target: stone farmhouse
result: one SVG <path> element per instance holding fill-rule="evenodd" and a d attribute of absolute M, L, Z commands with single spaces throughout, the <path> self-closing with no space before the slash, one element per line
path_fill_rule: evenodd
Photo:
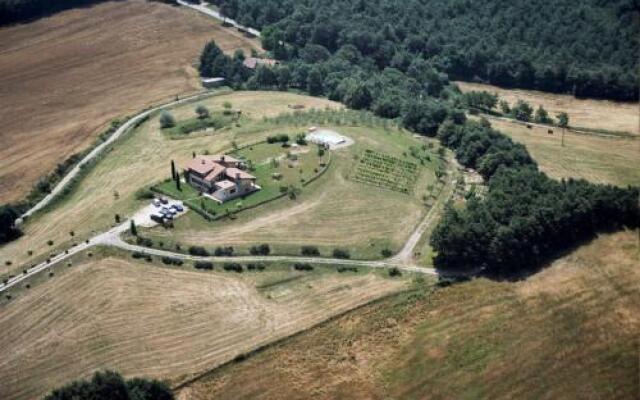
<path fill-rule="evenodd" d="M 191 160 L 185 169 L 184 174 L 187 182 L 200 192 L 220 202 L 224 202 L 231 199 L 251 193 L 260 189 L 256 183 L 256 178 L 242 169 L 242 161 L 227 155 L 212 155 L 210 156 L 197 156 Z"/>

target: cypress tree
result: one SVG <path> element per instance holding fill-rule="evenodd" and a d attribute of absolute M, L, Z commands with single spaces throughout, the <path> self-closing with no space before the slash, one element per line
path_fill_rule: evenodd
<path fill-rule="evenodd" d="M 130 232 L 133 236 L 137 236 L 137 228 L 133 219 L 130 222 Z"/>

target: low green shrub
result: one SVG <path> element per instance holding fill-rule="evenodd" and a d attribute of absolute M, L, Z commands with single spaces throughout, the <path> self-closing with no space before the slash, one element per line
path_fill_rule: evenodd
<path fill-rule="evenodd" d="M 161 259 L 164 264 L 169 265 L 174 265 L 179 266 L 183 265 L 183 260 L 182 260 L 178 258 L 166 256 L 163 256 Z"/>
<path fill-rule="evenodd" d="M 204 247 L 200 246 L 191 246 L 188 248 L 188 252 L 190 255 L 199 256 L 208 256 L 209 254 L 207 250 Z"/>
<path fill-rule="evenodd" d="M 199 269 L 208 270 L 212 270 L 214 267 L 213 263 L 209 261 L 196 261 L 194 264 L 194 268 Z"/>
<path fill-rule="evenodd" d="M 314 269 L 313 266 L 308 263 L 295 263 L 293 266 L 295 270 L 302 271 L 310 271 Z"/>
<path fill-rule="evenodd" d="M 319 256 L 320 254 L 319 249 L 315 246 L 302 246 L 301 249 L 301 254 L 305 256 Z"/>
<path fill-rule="evenodd" d="M 237 263 L 226 263 L 223 265 L 223 269 L 226 271 L 233 271 L 238 273 L 242 273 L 243 272 L 243 268 L 241 264 Z"/>
<path fill-rule="evenodd" d="M 348 259 L 350 258 L 350 254 L 348 250 L 347 249 L 335 248 L 333 251 L 333 257 L 335 258 L 344 259 Z"/>

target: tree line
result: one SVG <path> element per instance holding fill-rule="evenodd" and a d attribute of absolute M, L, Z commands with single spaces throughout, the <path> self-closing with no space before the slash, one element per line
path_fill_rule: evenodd
<path fill-rule="evenodd" d="M 640 14 L 634 0 L 560 0 L 552 2 L 541 0 L 491 0 L 480 2 L 469 0 L 422 1 L 408 0 L 399 5 L 393 0 L 328 0 L 320 2 L 309 0 L 214 0 L 223 14 L 245 25 L 261 29 L 263 46 L 281 60 L 303 59 L 307 61 L 323 61 L 335 52 L 357 50 L 357 56 L 363 56 L 380 68 L 393 67 L 405 72 L 414 59 L 422 58 L 438 71 L 446 73 L 452 79 L 487 82 L 504 87 L 514 87 L 572 94 L 577 96 L 629 101 L 638 100 L 638 58 L 640 27 Z"/>
<path fill-rule="evenodd" d="M 174 397 L 168 385 L 161 381 L 138 378 L 128 379 L 126 380 L 119 374 L 113 371 L 95 372 L 90 380 L 78 380 L 54 390 L 43 399 L 46 400 L 154 400 L 173 400 Z"/>
<path fill-rule="evenodd" d="M 485 93 L 462 94 L 453 89 L 444 75 L 437 72 L 427 61 L 420 57 L 411 60 L 406 72 L 392 67 L 379 68 L 372 58 L 363 56 L 354 46 L 343 47 L 334 53 L 318 48 L 308 48 L 297 58 L 276 67 L 260 67 L 245 80 L 239 79 L 233 82 L 238 87 L 253 89 L 283 89 L 295 87 L 316 95 L 324 95 L 356 109 L 368 109 L 379 116 L 396 119 L 406 128 L 425 135 L 438 136 L 442 143 L 453 150 L 461 164 L 478 171 L 488 183 L 488 194 L 483 198 L 472 196 L 464 208 L 447 207 L 447 213 L 435 229 L 431 242 L 436 252 L 435 265 L 440 268 L 459 270 L 481 266 L 487 273 L 510 274 L 539 265 L 559 252 L 568 249 L 599 232 L 624 226 L 637 227 L 640 216 L 637 188 L 620 188 L 571 179 L 559 182 L 551 179 L 541 172 L 525 147 L 492 128 L 486 118 L 479 122 L 467 121 L 463 110 L 473 105 L 493 109 L 498 105 L 497 96 Z M 503 111 L 520 120 L 550 121 L 551 117 L 541 106 L 535 112 L 529 104 L 521 102 Z M 233 58 L 224 54 L 211 42 L 205 50 L 217 55 L 215 65 L 233 65 Z M 224 70 L 213 68 L 211 72 L 224 74 Z M 558 115 L 558 124 L 564 123 L 564 116 Z"/>
<path fill-rule="evenodd" d="M 498 113 L 497 108 L 499 108 L 501 115 L 519 120 L 525 122 L 534 122 L 542 124 L 555 125 L 565 128 L 569 126 L 569 115 L 565 112 L 560 112 L 555 117 L 556 121 L 541 104 L 535 109 L 527 102 L 520 99 L 511 107 L 506 100 L 500 100 L 497 94 L 484 91 L 470 91 L 465 93 L 457 100 L 463 103 L 471 112 L 478 111 L 482 111 L 494 115 Z"/>
<path fill-rule="evenodd" d="M 344 47 L 332 54 L 316 45 L 307 48 L 301 59 L 294 59 L 273 67 L 260 65 L 253 71 L 243 66 L 244 55 L 239 50 L 232 57 L 224 54 L 213 40 L 204 47 L 201 57 L 199 69 L 202 76 L 223 76 L 232 88 L 279 90 L 286 90 L 292 88 L 307 91 L 310 95 L 325 96 L 332 100 L 339 101 L 356 110 L 370 110 L 379 117 L 398 119 L 406 127 L 418 133 L 434 136 L 439 125 L 448 117 L 460 122 L 464 117 L 464 112 L 453 103 L 446 100 L 456 95 L 445 74 L 439 73 L 424 59 L 417 58 L 411 62 L 406 72 L 392 67 L 381 69 L 369 58 L 364 56 L 353 46 Z"/>
<path fill-rule="evenodd" d="M 437 254 L 434 260 L 436 267 L 452 270 L 478 268 L 493 274 L 510 275 L 539 266 L 557 254 L 593 237 L 596 233 L 625 227 L 636 228 L 640 226 L 639 188 L 620 188 L 609 185 L 596 185 L 583 180 L 572 179 L 557 181 L 540 172 L 525 148 L 492 128 L 486 119 L 479 122 L 470 121 L 461 125 L 444 123 L 437 134 L 443 144 L 454 150 L 457 158 L 465 166 L 477 170 L 488 183 L 489 190 L 485 198 L 472 196 L 463 209 L 448 205 L 444 216 L 433 232 L 430 242 Z"/>

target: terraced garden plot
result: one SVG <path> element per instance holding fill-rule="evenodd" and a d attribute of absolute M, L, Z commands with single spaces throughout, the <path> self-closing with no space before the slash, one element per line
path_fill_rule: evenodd
<path fill-rule="evenodd" d="M 419 170 L 417 164 L 392 156 L 379 152 L 367 149 L 363 153 L 359 160 L 352 177 L 355 181 L 370 185 L 408 194 L 412 192 L 414 186 L 418 178 Z"/>

